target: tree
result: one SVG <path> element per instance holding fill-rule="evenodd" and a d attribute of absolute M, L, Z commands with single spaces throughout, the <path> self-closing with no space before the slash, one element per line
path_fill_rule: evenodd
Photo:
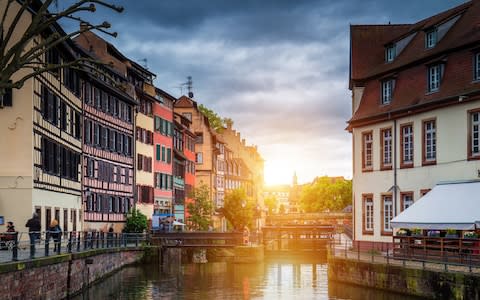
<path fill-rule="evenodd" d="M 195 188 L 190 196 L 194 201 L 193 203 L 188 203 L 187 208 L 190 215 L 188 220 L 191 224 L 193 230 L 207 231 L 211 222 L 211 217 L 213 213 L 214 209 L 212 202 L 209 195 L 209 187 L 204 184 L 196 188 Z"/>
<path fill-rule="evenodd" d="M 117 33 L 111 33 L 106 30 L 110 28 L 108 21 L 100 24 L 91 24 L 78 16 L 83 12 L 96 12 L 96 4 L 118 12 L 123 12 L 123 7 L 116 6 L 101 0 L 78 0 L 63 10 L 53 13 L 48 10 L 54 0 L 1 0 L 0 6 L 0 104 L 2 104 L 3 96 L 13 88 L 20 89 L 28 79 L 46 72 L 53 71 L 67 67 L 74 69 L 90 69 L 106 64 L 89 57 L 81 57 L 78 55 L 69 61 L 49 61 L 44 57 L 52 50 L 66 43 L 73 37 L 84 32 L 95 30 L 117 37 Z M 83 26 L 77 26 L 78 30 L 66 34 L 57 24 L 62 20 L 72 20 Z M 22 28 L 22 19 L 31 10 L 35 11 L 31 15 L 31 21 L 26 28 Z M 23 68 L 29 71 L 18 76 L 13 75 Z"/>
<path fill-rule="evenodd" d="M 224 207 L 223 208 L 223 213 L 226 219 L 228 220 L 235 230 L 239 231 L 244 229 L 245 226 L 249 226 L 253 223 L 255 210 L 256 206 L 252 198 L 248 197 L 243 189 L 235 189 L 225 195 Z"/>
<path fill-rule="evenodd" d="M 264 199 L 264 203 L 265 205 L 268 209 L 268 213 L 269 215 L 273 213 L 273 212 L 276 208 L 278 203 L 277 198 L 273 195 L 270 196 Z"/>
<path fill-rule="evenodd" d="M 316 179 L 313 183 L 303 188 L 300 198 L 300 202 L 301 206 L 305 212 L 314 212 L 337 211 L 341 210 L 352 203 L 352 184 L 351 180 L 332 178 L 325 176 Z"/>
<path fill-rule="evenodd" d="M 137 209 L 133 208 L 128 215 L 126 220 L 125 231 L 125 232 L 132 233 L 140 233 L 147 229 L 147 217 Z"/>
<path fill-rule="evenodd" d="M 210 125 L 212 129 L 214 129 L 217 133 L 221 133 L 223 130 L 226 124 L 234 125 L 233 124 L 233 120 L 229 118 L 221 118 L 217 113 L 203 105 L 204 104 L 200 104 L 199 107 L 200 112 L 207 117 Z"/>

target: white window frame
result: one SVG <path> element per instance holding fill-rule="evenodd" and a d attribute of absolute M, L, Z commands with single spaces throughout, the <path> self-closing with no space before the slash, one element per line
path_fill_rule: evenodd
<path fill-rule="evenodd" d="M 413 126 L 411 125 L 407 125 L 402 128 L 402 132 L 403 138 L 402 142 L 403 152 L 403 163 L 413 163 L 413 149 L 414 151 L 413 144 Z"/>
<path fill-rule="evenodd" d="M 382 98 L 381 100 L 383 105 L 390 104 L 392 100 L 392 98 L 393 92 L 395 83 L 393 79 L 389 79 L 389 80 L 382 81 Z"/>
<path fill-rule="evenodd" d="M 369 168 L 373 167 L 373 134 L 374 133 L 370 132 L 363 135 L 364 151 L 364 168 Z"/>
<path fill-rule="evenodd" d="M 392 162 L 392 131 L 391 127 L 386 129 L 382 130 L 383 146 L 383 165 L 386 166 L 391 166 Z"/>
<path fill-rule="evenodd" d="M 392 231 L 391 222 L 393 218 L 393 203 L 392 196 L 390 195 L 384 195 L 382 196 L 383 208 L 383 231 L 389 232 Z"/>
<path fill-rule="evenodd" d="M 437 42 L 437 30 L 436 28 L 429 31 L 425 32 L 425 47 L 428 49 L 430 49 L 436 46 Z"/>
<path fill-rule="evenodd" d="M 472 112 L 471 115 L 471 155 L 474 156 L 480 156 L 480 112 L 476 111 L 478 112 Z"/>
<path fill-rule="evenodd" d="M 402 211 L 406 210 L 409 207 L 414 203 L 413 199 L 413 195 L 411 194 L 403 194 L 402 196 L 402 200 L 403 204 Z"/>
<path fill-rule="evenodd" d="M 425 161 L 435 161 L 436 159 L 436 122 L 435 120 L 432 120 L 424 122 L 424 136 L 425 158 L 424 156 Z"/>
<path fill-rule="evenodd" d="M 394 45 L 389 45 L 391 46 L 387 46 L 385 52 L 386 50 L 385 57 L 386 62 L 391 62 L 395 59 L 396 55 L 396 46 Z"/>
<path fill-rule="evenodd" d="M 437 64 L 428 67 L 428 92 L 435 92 L 439 90 L 440 88 L 441 81 L 443 74 L 443 64 Z"/>
<path fill-rule="evenodd" d="M 373 198 L 366 198 L 365 201 L 365 230 L 368 231 L 373 231 L 374 229 L 374 211 Z"/>

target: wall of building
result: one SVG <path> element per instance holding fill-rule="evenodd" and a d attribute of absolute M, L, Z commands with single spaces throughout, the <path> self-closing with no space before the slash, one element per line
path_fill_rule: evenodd
<path fill-rule="evenodd" d="M 436 183 L 443 181 L 465 180 L 478 179 L 478 170 L 480 170 L 480 160 L 468 160 L 468 110 L 480 108 L 480 101 L 474 101 L 397 119 L 397 131 L 393 139 L 397 138 L 396 156 L 398 192 L 396 210 L 400 214 L 400 192 L 413 192 L 413 201 L 418 200 L 421 196 L 421 190 L 430 189 L 434 187 Z M 380 129 L 389 127 L 393 128 L 393 120 L 369 126 L 354 128 L 353 132 L 354 154 L 354 163 L 353 186 L 355 206 L 354 210 L 355 222 L 355 239 L 365 241 L 391 242 L 391 236 L 381 236 L 381 195 L 389 192 L 394 183 L 394 170 L 380 171 L 381 150 Z M 431 166 L 422 166 L 422 120 L 436 118 L 437 155 L 436 164 Z M 413 168 L 400 169 L 400 124 L 413 122 L 414 138 L 414 163 Z M 362 235 L 362 194 L 372 193 L 374 205 L 374 235 Z M 362 172 L 362 132 L 373 130 L 373 172 Z"/>
<path fill-rule="evenodd" d="M 4 264 L 0 268 L 0 279 L 2 283 L 0 287 L 0 294 L 2 298 L 15 299 L 35 299 L 39 298 L 52 299 L 64 299 L 80 291 L 90 283 L 102 278 L 126 265 L 141 261 L 144 254 L 144 250 L 109 250 L 105 249 L 105 251 L 95 251 L 84 253 L 59 255 L 37 260 Z M 86 264 L 87 259 L 91 260 L 93 264 Z"/>
<path fill-rule="evenodd" d="M 480 296 L 480 276 L 474 274 L 470 274 L 455 272 L 434 271 L 408 268 L 378 263 L 372 263 L 355 261 L 331 256 L 328 260 L 328 277 L 329 281 L 334 281 L 357 285 L 410 295 L 434 299 L 478 299 Z"/>

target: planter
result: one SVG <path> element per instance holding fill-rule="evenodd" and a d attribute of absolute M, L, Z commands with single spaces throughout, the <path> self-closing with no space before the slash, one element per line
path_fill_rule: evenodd
<path fill-rule="evenodd" d="M 447 234 L 446 233 L 445 238 L 458 238 L 459 237 L 458 234 Z"/>

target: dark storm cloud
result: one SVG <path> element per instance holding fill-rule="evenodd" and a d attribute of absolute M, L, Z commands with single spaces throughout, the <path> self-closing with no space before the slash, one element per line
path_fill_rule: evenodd
<path fill-rule="evenodd" d="M 301 181 L 309 180 L 318 175 L 351 175 L 351 137 L 344 129 L 350 116 L 351 100 L 348 88 L 349 46 L 349 24 L 411 23 L 462 3 L 462 0 L 439 1 L 435 0 L 366 0 L 362 1 L 348 0 L 230 0 L 193 0 L 171 1 L 123 0 L 112 2 L 125 6 L 125 13 L 118 15 L 101 9 L 92 17 L 97 21 L 109 20 L 120 36 L 116 39 L 107 38 L 123 53 L 134 60 L 148 58 L 148 68 L 157 74 L 156 85 L 178 97 L 181 93 L 180 86 L 189 74 L 193 76 L 195 99 L 213 109 L 221 115 L 235 119 L 235 126 L 250 143 L 257 144 L 268 164 L 285 164 L 286 182 L 290 179 L 295 167 Z M 301 167 L 285 160 L 297 157 L 310 163 Z"/>

